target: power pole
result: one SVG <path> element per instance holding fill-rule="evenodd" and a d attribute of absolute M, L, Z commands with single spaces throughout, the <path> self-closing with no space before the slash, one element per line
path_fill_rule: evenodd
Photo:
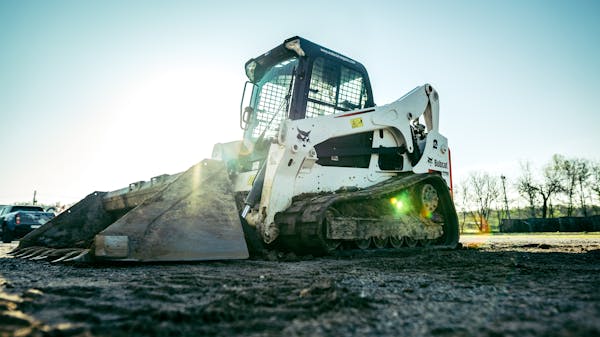
<path fill-rule="evenodd" d="M 502 184 L 503 188 L 504 195 L 505 209 L 506 215 L 509 220 L 511 219 L 510 215 L 509 208 L 506 191 L 505 184 L 506 177 L 503 175 L 501 175 Z"/>
<path fill-rule="evenodd" d="M 37 202 L 36 197 L 37 192 L 38 191 L 34 190 L 33 199 L 33 205 L 36 205 Z"/>

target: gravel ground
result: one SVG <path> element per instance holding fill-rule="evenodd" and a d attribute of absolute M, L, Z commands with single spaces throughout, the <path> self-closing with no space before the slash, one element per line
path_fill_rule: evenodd
<path fill-rule="evenodd" d="M 462 236 L 463 249 L 451 251 L 421 249 L 385 250 L 367 252 L 349 251 L 322 258 L 271 255 L 272 260 L 235 261 L 185 264 L 115 265 L 59 265 L 15 259 L 5 255 L 16 244 L 0 244 L 0 336 L 332 336 L 600 336 L 600 233 L 575 235 L 526 235 Z"/>

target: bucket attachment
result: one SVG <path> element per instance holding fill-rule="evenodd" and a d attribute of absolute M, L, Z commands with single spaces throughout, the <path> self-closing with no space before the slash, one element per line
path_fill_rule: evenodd
<path fill-rule="evenodd" d="M 163 190 L 157 193 L 129 212 L 96 236 L 92 252 L 96 258 L 107 259 L 118 259 L 140 261 L 188 261 L 234 259 L 244 259 L 249 257 L 241 224 L 233 194 L 233 190 L 225 167 L 221 161 L 204 160 L 189 169 Z"/>
<path fill-rule="evenodd" d="M 204 160 L 176 177 L 164 187 L 142 201 L 134 208 L 128 211 L 124 209 L 119 212 L 107 212 L 110 192 L 105 194 L 98 192 L 92 194 L 62 214 L 55 218 L 54 224 L 49 223 L 26 236 L 16 252 L 32 246 L 48 247 L 57 249 L 71 247 L 88 249 L 83 250 L 77 260 L 115 260 L 148 262 L 157 261 L 193 261 L 235 259 L 245 259 L 249 256 L 231 184 L 224 165 L 221 161 Z"/>
<path fill-rule="evenodd" d="M 103 205 L 107 192 L 93 192 L 67 210 L 61 213 L 39 228 L 29 233 L 19 241 L 18 250 L 33 247 L 42 247 L 58 249 L 73 248 L 85 249 L 90 247 L 94 240 L 95 235 L 106 228 L 116 220 L 118 216 L 106 211 Z"/>

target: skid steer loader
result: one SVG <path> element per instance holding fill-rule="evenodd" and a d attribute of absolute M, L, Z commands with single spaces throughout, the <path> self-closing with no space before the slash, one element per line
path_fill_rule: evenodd
<path fill-rule="evenodd" d="M 325 254 L 337 249 L 397 248 L 416 245 L 455 248 L 458 243 L 458 220 L 451 196 L 451 162 L 447 139 L 439 133 L 439 95 L 429 83 L 416 88 L 390 104 L 376 107 L 366 68 L 359 62 L 299 37 L 292 37 L 275 48 L 245 64 L 247 78 L 240 108 L 240 125 L 243 130 L 243 140 L 214 145 L 212 158 L 204 160 L 182 173 L 155 177 L 112 192 L 94 192 L 43 226 L 23 238 L 13 255 L 24 258 L 57 261 L 192 261 L 248 258 L 250 253 L 274 247 L 303 254 Z"/>

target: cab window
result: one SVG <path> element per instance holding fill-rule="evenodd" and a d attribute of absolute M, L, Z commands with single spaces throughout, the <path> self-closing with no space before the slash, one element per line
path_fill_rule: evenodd
<path fill-rule="evenodd" d="M 317 57 L 313 63 L 309 91 L 306 114 L 306 118 L 309 118 L 341 112 L 364 108 L 367 101 L 367 97 L 364 77 L 358 72 L 342 65 L 337 61 L 322 57 Z"/>

